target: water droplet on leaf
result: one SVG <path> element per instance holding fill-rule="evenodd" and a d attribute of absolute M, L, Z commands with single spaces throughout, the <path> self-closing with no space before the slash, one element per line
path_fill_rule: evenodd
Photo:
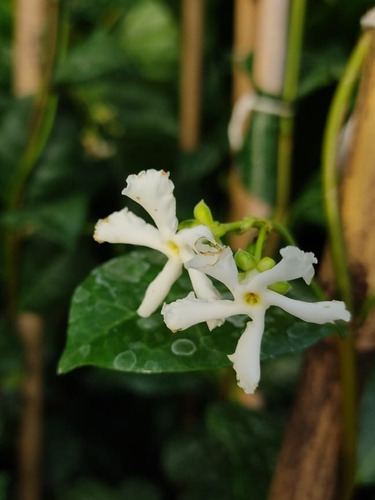
<path fill-rule="evenodd" d="M 90 353 L 91 349 L 91 346 L 87 344 L 88 345 L 82 345 L 79 349 L 79 351 L 83 357 L 87 357 Z"/>
<path fill-rule="evenodd" d="M 159 365 L 156 361 L 150 360 L 149 360 L 145 363 L 143 371 L 149 373 L 159 372 L 160 370 Z"/>
<path fill-rule="evenodd" d="M 174 341 L 171 347 L 172 353 L 178 356 L 189 356 L 193 354 L 196 350 L 197 348 L 196 346 L 191 340 L 187 339 L 179 339 L 175 341 Z"/>
<path fill-rule="evenodd" d="M 137 360 L 136 356 L 133 351 L 127 350 L 117 355 L 114 360 L 113 363 L 114 368 L 121 371 L 130 371 L 135 365 Z"/>

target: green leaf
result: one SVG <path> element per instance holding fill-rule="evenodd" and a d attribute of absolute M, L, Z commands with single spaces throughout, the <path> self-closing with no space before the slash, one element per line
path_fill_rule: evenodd
<path fill-rule="evenodd" d="M 156 0 L 144 0 L 134 5 L 128 12 L 125 17 L 118 30 L 119 42 L 127 55 L 137 67 L 144 77 L 159 81 L 168 80 L 177 68 L 178 54 L 178 33 L 177 24 L 167 5 L 163 2 Z"/>
<path fill-rule="evenodd" d="M 321 180 L 320 175 L 316 175 L 308 182 L 305 188 L 293 203 L 290 210 L 290 216 L 293 223 L 309 224 L 313 224 L 324 227 L 326 221 L 325 216 Z"/>
<path fill-rule="evenodd" d="M 73 290 L 92 266 L 92 258 L 86 248 L 78 249 L 76 248 L 69 251 L 62 249 L 57 253 L 55 246 L 35 240 L 25 246 L 23 263 L 21 275 L 21 287 L 19 301 L 19 308 L 26 310 L 31 310 L 39 312 L 46 312 L 55 307 L 67 306 Z"/>
<path fill-rule="evenodd" d="M 140 318 L 136 312 L 148 285 L 161 269 L 165 262 L 165 257 L 153 251 L 143 250 L 133 252 L 109 261 L 94 270 L 77 289 L 73 297 L 70 313 L 67 344 L 59 364 L 59 373 L 65 373 L 79 366 L 90 365 L 127 372 L 150 373 L 177 372 L 214 369 L 231 365 L 226 355 L 234 352 L 237 341 L 248 320 L 248 316 L 237 316 L 229 318 L 222 326 L 210 332 L 205 324 L 196 325 L 183 332 L 173 333 L 166 327 L 159 311 L 147 318 Z M 276 308 L 272 308 L 267 312 L 266 328 L 262 345 L 262 359 L 302 350 L 316 342 L 321 338 L 337 330 L 335 325 L 313 325 L 304 323 Z M 173 287 L 166 301 L 169 302 L 185 296 L 192 290 L 187 276 L 183 276 Z"/>
<path fill-rule="evenodd" d="M 58 67 L 55 79 L 56 83 L 61 84 L 67 84 L 90 81 L 108 75 L 128 66 L 127 58 L 115 41 L 107 32 L 97 30 L 92 36 L 88 38 L 80 45 L 71 50 L 62 64 Z"/>
<path fill-rule="evenodd" d="M 244 185 L 249 192 L 272 205 L 275 201 L 276 191 L 276 172 L 280 118 L 276 116 L 252 110 L 250 124 L 245 139 L 244 144 L 237 156 L 236 163 Z"/>
<path fill-rule="evenodd" d="M 194 434 L 186 432 L 182 435 L 173 437 L 167 445 L 163 458 L 163 465 L 166 473 L 172 482 L 185 486 L 188 495 L 183 498 L 198 500 L 205 498 L 247 500 L 260 500 L 266 498 L 267 490 L 276 458 L 282 428 L 279 417 L 261 412 L 253 412 L 236 404 L 227 403 L 209 405 L 204 420 L 204 429 L 199 429 Z"/>
<path fill-rule="evenodd" d="M 2 110 L 2 117 L 0 125 L 0 199 L 7 201 L 9 196 L 9 190 L 16 167 L 17 167 L 24 148 L 27 136 L 27 126 L 30 119 L 31 99 L 24 99 L 16 101 L 9 101 L 6 109 Z"/>
<path fill-rule="evenodd" d="M 374 423 L 375 407 L 375 369 L 373 368 L 369 378 L 362 398 L 359 415 L 359 430 L 358 453 L 357 480 L 360 484 L 375 484 L 375 427 Z"/>
<path fill-rule="evenodd" d="M 87 203 L 85 197 L 80 195 L 75 195 L 70 197 L 43 204 L 35 208 L 28 209 L 11 212 L 7 212 L 0 218 L 0 222 L 8 229 L 13 230 L 28 235 L 35 235 L 56 243 L 66 248 L 71 248 L 75 242 L 82 227 L 85 217 Z"/>

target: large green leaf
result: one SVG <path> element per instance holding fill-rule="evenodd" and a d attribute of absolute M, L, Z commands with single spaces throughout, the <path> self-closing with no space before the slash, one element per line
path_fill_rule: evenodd
<path fill-rule="evenodd" d="M 248 319 L 245 315 L 230 318 L 221 327 L 210 332 L 205 324 L 199 324 L 183 332 L 173 333 L 165 326 L 160 311 L 147 318 L 140 318 L 136 312 L 148 285 L 161 269 L 165 261 L 164 255 L 147 250 L 133 252 L 111 260 L 94 270 L 77 289 L 73 297 L 70 314 L 67 344 L 59 365 L 59 372 L 64 373 L 80 366 L 91 365 L 128 372 L 149 373 L 177 372 L 209 369 L 230 366 L 227 355 L 234 352 L 237 341 Z M 262 345 L 262 359 L 302 350 L 337 329 L 334 325 L 313 325 L 302 322 L 277 308 L 271 308 L 267 314 L 266 328 Z M 168 297 L 167 302 L 186 296 L 191 289 L 188 278 L 184 275 L 174 286 Z"/>

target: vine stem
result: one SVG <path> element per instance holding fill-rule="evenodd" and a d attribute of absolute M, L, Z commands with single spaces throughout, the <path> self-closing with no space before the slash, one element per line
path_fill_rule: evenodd
<path fill-rule="evenodd" d="M 341 297 L 345 301 L 348 308 L 353 312 L 353 298 L 350 277 L 345 249 L 345 244 L 341 221 L 339 206 L 339 195 L 337 167 L 337 140 L 348 109 L 350 100 L 359 77 L 364 60 L 370 47 L 371 37 L 370 32 L 364 32 L 360 38 L 350 57 L 334 96 L 327 120 L 323 141 L 322 162 L 324 199 L 333 265 L 336 280 Z M 343 446 L 342 499 L 350 499 L 354 487 L 356 460 L 357 439 L 356 430 L 356 414 L 357 406 L 354 337 L 352 330 L 345 340 L 338 340 L 338 347 L 340 359 L 342 402 Z"/>
<path fill-rule="evenodd" d="M 282 97 L 284 101 L 292 105 L 297 96 L 298 86 L 298 80 L 301 56 L 303 37 L 303 33 L 306 5 L 306 0 L 294 0 L 291 5 L 286 64 Z M 292 146 L 294 123 L 294 116 L 280 117 L 280 131 L 278 147 L 277 186 L 276 205 L 275 207 L 274 218 L 280 221 L 285 221 L 287 214 L 287 209 L 289 202 L 292 153 Z"/>

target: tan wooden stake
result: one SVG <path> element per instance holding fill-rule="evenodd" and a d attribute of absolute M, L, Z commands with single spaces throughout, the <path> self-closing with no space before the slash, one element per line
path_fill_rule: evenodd
<path fill-rule="evenodd" d="M 280 457 L 271 487 L 269 500 L 298 500 L 302 498 L 331 500 L 337 498 L 339 478 L 340 453 L 341 398 L 339 394 L 339 363 L 337 345 L 327 340 L 309 351 L 291 419 L 287 429 Z M 375 26 L 373 24 L 371 47 L 365 63 L 354 115 L 355 129 L 349 155 L 345 164 L 342 185 L 342 218 L 348 261 L 354 288 L 355 303 L 360 306 L 364 300 L 375 292 L 375 237 L 372 230 L 375 222 L 375 214 L 372 207 L 375 201 L 375 143 L 374 138 L 375 120 Z M 375 351 L 375 332 L 374 323 L 375 315 L 373 308 L 363 325 L 358 328 L 357 347 L 359 352 L 370 353 Z M 331 349 L 330 360 L 322 361 L 322 350 Z M 351 491 L 341 491 L 340 498 L 348 500 L 351 496 Z M 324 281 L 329 281 L 328 273 L 322 270 L 321 275 Z"/>
<path fill-rule="evenodd" d="M 36 313 L 20 313 L 17 319 L 17 326 L 19 335 L 24 346 L 25 354 L 26 373 L 23 385 L 23 409 L 21 418 L 19 440 L 19 473 L 18 500 L 39 500 L 41 491 L 40 476 L 42 429 L 43 383 L 43 361 L 42 357 L 43 331 L 43 318 Z"/>
<path fill-rule="evenodd" d="M 234 22 L 233 57 L 234 61 L 233 70 L 233 104 L 245 94 L 252 91 L 252 87 L 250 77 L 241 67 L 241 63 L 247 56 L 253 52 L 254 47 L 256 12 L 256 4 L 255 0 L 236 0 L 234 4 Z M 245 189 L 235 168 L 231 168 L 229 173 L 228 182 L 230 205 L 229 220 L 239 220 L 248 215 L 263 217 L 269 215 L 269 208 L 263 201 L 253 196 Z M 245 247 L 248 241 L 248 235 L 231 236 L 231 245 L 236 248 Z"/>
<path fill-rule="evenodd" d="M 13 88 L 14 94 L 18 97 L 23 97 L 34 94 L 41 88 L 42 80 L 42 42 L 46 25 L 46 11 L 47 7 L 46 0 L 15 0 L 14 36 L 13 55 Z"/>
<path fill-rule="evenodd" d="M 254 52 L 253 78 L 258 87 L 262 90 L 271 94 L 280 95 L 283 89 L 288 27 L 289 6 L 290 0 L 261 0 L 257 2 L 250 0 L 239 0 L 235 3 L 234 24 L 234 61 L 240 60 L 247 54 Z M 231 169 L 229 176 L 229 193 L 231 202 L 230 219 L 237 220 L 249 215 L 260 217 L 270 217 L 273 208 L 269 204 L 250 193 L 243 187 L 238 174 L 235 169 Z M 252 90 L 250 79 L 235 65 L 233 73 L 233 95 L 234 101 L 238 100 L 243 94 Z M 244 247 L 248 242 L 248 235 L 233 236 L 231 242 L 234 247 Z"/>
<path fill-rule="evenodd" d="M 355 112 L 353 118 L 355 130 L 353 141 L 343 178 L 342 194 L 343 192 L 342 213 L 344 234 L 357 305 L 362 305 L 364 300 L 375 293 L 375 233 L 373 229 L 375 225 L 375 142 L 374 138 L 375 124 L 375 24 L 371 29 L 372 38 L 369 53 L 365 64 Z M 373 308 L 365 322 L 359 329 L 357 340 L 357 347 L 362 352 L 375 351 L 375 309 Z"/>
<path fill-rule="evenodd" d="M 179 139 L 180 147 L 183 151 L 192 152 L 198 147 L 200 135 L 201 99 L 201 91 L 203 48 L 204 14 L 204 0 L 182 0 L 182 40 L 180 82 L 180 126 Z"/>
<path fill-rule="evenodd" d="M 18 500 L 39 500 L 41 496 L 41 448 L 42 439 L 43 363 L 42 357 L 43 347 L 43 317 L 33 313 L 23 312 L 18 314 L 15 320 L 17 330 L 24 348 L 25 362 L 25 376 L 22 388 L 22 409 L 18 442 L 18 469 L 19 475 L 17 496 Z M 31 95 L 37 95 L 41 90 L 45 79 L 43 55 L 44 55 L 43 44 L 46 35 L 48 11 L 48 0 L 15 0 L 14 15 L 13 74 L 13 91 L 15 96 L 21 98 Z"/>

